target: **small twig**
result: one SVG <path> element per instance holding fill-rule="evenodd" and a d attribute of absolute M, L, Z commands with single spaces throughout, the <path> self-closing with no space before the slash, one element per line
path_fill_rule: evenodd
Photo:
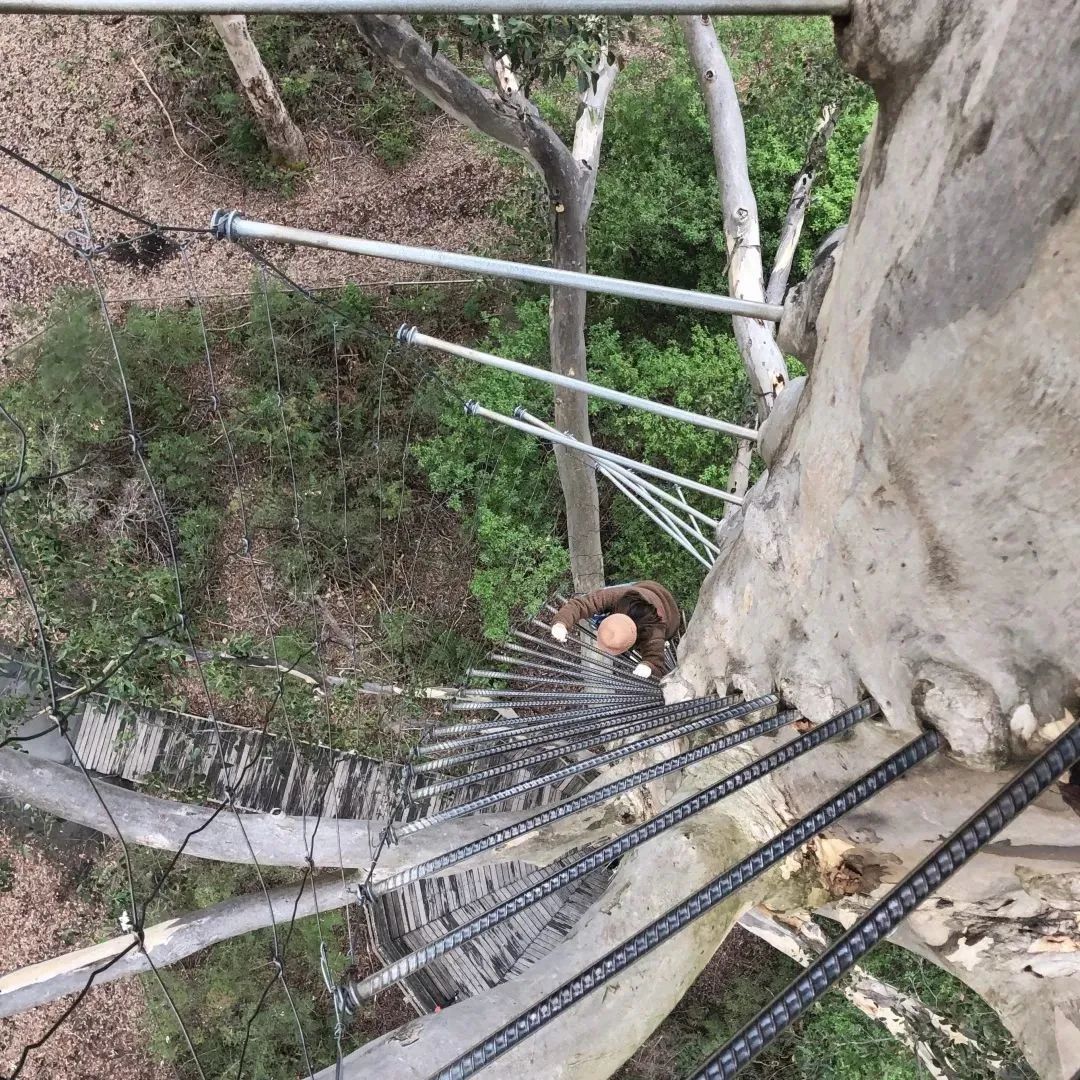
<path fill-rule="evenodd" d="M 159 107 L 166 120 L 176 147 L 184 157 L 193 162 L 196 166 L 204 171 L 209 171 L 205 165 L 184 149 L 178 137 L 172 118 L 162 100 L 153 88 L 147 76 L 135 58 L 129 57 L 131 63 L 141 78 L 147 89 Z"/>

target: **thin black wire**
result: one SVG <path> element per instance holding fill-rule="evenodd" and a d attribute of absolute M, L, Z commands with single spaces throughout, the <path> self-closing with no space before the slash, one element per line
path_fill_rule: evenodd
<path fill-rule="evenodd" d="M 162 225 L 122 207 L 110 201 L 81 188 L 28 159 L 13 149 L 0 144 L 1 153 L 42 177 L 55 183 L 62 190 L 69 191 L 80 198 L 146 226 L 155 232 L 166 231 L 192 233 L 212 233 L 208 227 L 174 226 Z"/>
<path fill-rule="evenodd" d="M 694 1080 L 729 1080 L 802 1015 L 806 1010 L 915 909 L 930 894 L 962 867 L 978 850 L 1016 818 L 1034 799 L 1080 760 L 1080 723 L 1075 723 L 1021 773 L 958 828 L 789 985 L 751 1021 L 731 1038 L 694 1076 Z"/>

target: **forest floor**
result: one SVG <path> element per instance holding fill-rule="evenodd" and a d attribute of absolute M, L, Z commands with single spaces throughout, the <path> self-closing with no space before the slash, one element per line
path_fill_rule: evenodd
<path fill-rule="evenodd" d="M 101 904 L 87 897 L 81 885 L 100 848 L 100 842 L 78 835 L 51 843 L 0 818 L 0 928 L 5 970 L 36 963 L 93 943 L 106 928 L 106 914 Z M 147 1002 L 139 981 L 128 979 L 91 991 L 52 1038 L 28 1057 L 21 1080 L 46 1080 L 138 1077 L 142 1080 L 175 1080 L 174 1070 L 153 1057 L 149 1051 Z M 42 1038 L 72 1003 L 70 997 L 0 1021 L 0 1072 L 9 1076 L 23 1047 Z"/>
<path fill-rule="evenodd" d="M 496 229 L 490 210 L 504 180 L 496 158 L 441 113 L 418 117 L 419 145 L 405 168 L 388 168 L 371 149 L 329 126 L 305 131 L 313 155 L 288 195 L 279 190 L 257 190 L 217 163 L 192 160 L 193 137 L 179 115 L 168 118 L 141 75 L 155 84 L 157 41 L 152 37 L 150 18 L 97 19 L 53 16 L 6 16 L 0 20 L 0 55 L 5 57 L 5 77 L 0 88 L 0 143 L 88 190 L 152 220 L 166 224 L 205 227 L 214 208 L 240 209 L 247 215 L 279 223 L 462 251 L 483 245 Z M 85 282 L 85 273 L 54 238 L 0 213 L 0 354 L 18 341 L 27 328 L 16 325 L 16 312 L 45 305 L 60 285 Z M 292 278 L 312 287 L 352 282 L 373 286 L 454 277 L 423 268 L 304 248 L 280 248 L 272 256 Z M 58 207 L 56 186 L 8 158 L 0 158 L 0 203 L 61 234 L 78 223 Z M 180 259 L 149 269 L 110 263 L 105 282 L 110 300 L 185 301 L 190 293 Z M 204 297 L 220 294 L 247 295 L 251 266 L 247 256 L 228 243 L 204 243 L 196 254 L 198 289 Z M 107 238 L 139 232 L 139 226 L 108 211 L 92 209 L 94 231 Z"/>

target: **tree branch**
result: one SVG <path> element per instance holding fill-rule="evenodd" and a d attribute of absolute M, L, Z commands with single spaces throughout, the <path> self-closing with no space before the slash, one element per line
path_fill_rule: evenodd
<path fill-rule="evenodd" d="M 857 964 L 839 990 L 852 1005 L 869 1018 L 881 1024 L 912 1052 L 934 1080 L 959 1080 L 970 1075 L 970 1062 L 949 1060 L 948 1050 L 991 1067 L 1002 1064 L 992 1060 L 984 1049 L 915 997 L 873 976 Z M 745 912 L 738 924 L 803 966 L 807 966 L 829 947 L 827 939 L 819 925 L 808 918 L 796 927 L 778 920 L 765 909 L 758 907 Z"/>
<path fill-rule="evenodd" d="M 765 293 L 766 302 L 779 305 L 783 303 L 794 256 L 801 234 L 813 184 L 824 160 L 825 150 L 836 124 L 840 109 L 839 104 L 833 103 L 825 107 L 811 137 L 802 169 L 795 183 L 778 243 L 773 267 Z"/>
<path fill-rule="evenodd" d="M 470 129 L 492 138 L 523 156 L 550 183 L 552 178 L 564 176 L 573 163 L 557 134 L 540 116 L 535 106 L 518 94 L 512 103 L 480 87 L 442 54 L 432 56 L 431 48 L 406 20 L 398 16 L 352 15 L 351 19 L 364 43 L 405 79 L 413 88 Z"/>
<path fill-rule="evenodd" d="M 297 884 L 238 897 L 146 927 L 141 948 L 129 950 L 136 936 L 130 933 L 0 975 L 0 1018 L 8 1017 L 79 991 L 94 971 L 115 960 L 94 978 L 95 987 L 134 974 L 170 965 L 215 944 L 271 925 L 275 920 L 282 923 L 343 907 L 358 899 L 352 888 L 360 878 L 347 881 L 339 875 L 309 882 L 300 892 Z"/>
<path fill-rule="evenodd" d="M 749 180 L 744 125 L 733 79 L 709 16 L 682 16 L 680 20 L 708 113 L 716 171 L 722 195 L 725 237 L 729 261 L 729 288 L 734 297 L 760 301 L 765 298 L 757 205 Z M 739 350 L 750 377 L 763 419 L 778 394 L 789 380 L 785 360 L 775 342 L 772 329 L 762 321 L 735 316 L 732 323 Z"/>
<path fill-rule="evenodd" d="M 607 63 L 607 48 L 602 48 L 596 64 L 593 69 L 593 78 L 582 95 L 580 112 L 576 124 L 571 157 L 585 170 L 585 206 L 591 205 L 597 177 L 607 103 L 619 69 L 616 65 Z"/>
<path fill-rule="evenodd" d="M 288 866 L 307 866 L 309 852 L 316 866 L 367 870 L 379 845 L 385 821 L 323 818 L 317 829 L 315 817 L 251 813 L 237 814 L 155 797 L 97 780 L 97 788 L 113 819 L 90 793 L 86 778 L 74 769 L 8 749 L 0 750 L 0 793 L 58 817 L 78 823 L 135 844 L 220 861 Z M 532 811 L 479 814 L 426 828 L 384 848 L 373 875 L 376 881 L 531 815 Z M 583 829 L 595 840 L 623 829 L 616 806 L 609 804 L 530 834 L 519 841 L 456 865 L 451 871 L 510 858 L 544 865 L 579 846 Z"/>

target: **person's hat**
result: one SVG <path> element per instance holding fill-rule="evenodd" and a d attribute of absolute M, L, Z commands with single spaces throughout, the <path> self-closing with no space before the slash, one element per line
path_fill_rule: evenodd
<path fill-rule="evenodd" d="M 634 646 L 637 638 L 637 626 L 631 617 L 624 614 L 617 613 L 608 616 L 600 624 L 597 634 L 598 645 L 604 652 L 614 655 L 622 654 Z"/>

